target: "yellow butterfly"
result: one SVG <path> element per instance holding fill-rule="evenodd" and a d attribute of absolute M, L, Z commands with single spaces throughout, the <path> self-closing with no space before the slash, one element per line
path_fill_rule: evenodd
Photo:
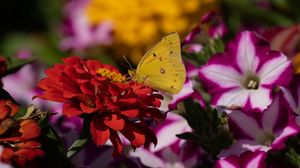
<path fill-rule="evenodd" d="M 135 71 L 129 71 L 129 73 L 134 79 L 136 81 L 157 90 L 163 91 L 170 94 L 175 94 L 179 92 L 182 88 L 185 81 L 186 76 L 186 72 L 181 56 L 180 43 L 180 39 L 178 33 L 172 33 L 167 35 L 161 39 L 161 41 L 156 44 L 151 50 L 146 53 L 140 61 Z"/>

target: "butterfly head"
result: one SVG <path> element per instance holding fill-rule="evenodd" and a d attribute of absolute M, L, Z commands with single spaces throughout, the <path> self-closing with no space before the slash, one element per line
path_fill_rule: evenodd
<path fill-rule="evenodd" d="M 136 70 L 134 69 L 130 69 L 129 71 L 128 69 L 128 74 L 130 79 L 134 81 L 136 81 Z"/>

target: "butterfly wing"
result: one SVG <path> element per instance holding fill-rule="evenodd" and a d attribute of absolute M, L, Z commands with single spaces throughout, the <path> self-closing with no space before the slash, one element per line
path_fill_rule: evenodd
<path fill-rule="evenodd" d="M 155 45 L 140 61 L 136 70 L 136 80 L 141 83 L 152 88 L 163 91 L 173 94 L 178 93 L 181 89 L 185 81 L 186 75 L 186 71 L 184 65 L 182 61 L 180 47 L 180 39 L 178 33 L 172 33 L 162 38 L 162 40 Z"/>

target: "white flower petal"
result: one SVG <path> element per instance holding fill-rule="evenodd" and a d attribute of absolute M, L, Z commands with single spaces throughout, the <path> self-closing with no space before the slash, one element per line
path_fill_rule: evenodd
<path fill-rule="evenodd" d="M 211 64 L 206 66 L 205 66 L 202 68 L 200 70 L 204 77 L 219 85 L 220 87 L 225 88 L 231 87 L 235 87 L 240 85 L 240 80 L 239 80 L 241 75 L 233 68 L 229 66 L 215 64 Z"/>
<path fill-rule="evenodd" d="M 282 73 L 289 67 L 291 63 L 290 62 L 285 55 L 281 54 L 281 56 L 274 58 L 270 60 L 265 63 L 264 64 L 259 71 L 258 74 L 261 80 L 261 84 L 266 84 L 264 85 L 272 84 L 282 75 L 283 75 Z"/>
<path fill-rule="evenodd" d="M 237 56 L 237 63 L 238 65 L 241 69 L 243 73 L 245 73 L 249 71 L 252 72 L 254 72 L 257 68 L 259 62 L 259 58 L 256 56 L 255 51 L 255 47 L 251 38 L 251 32 L 246 31 L 241 34 L 241 37 L 239 43 L 238 41 Z"/>
<path fill-rule="evenodd" d="M 181 140 L 175 136 L 177 135 L 175 134 L 180 134 L 182 133 L 191 131 L 191 129 L 186 120 L 180 116 L 176 114 L 170 113 L 168 113 L 167 117 L 167 121 L 168 119 L 172 121 L 171 123 L 163 127 L 156 132 L 156 134 L 158 141 L 157 145 L 154 147 L 152 143 L 150 146 L 150 150 L 151 152 L 155 152 L 160 150 L 164 148 L 169 146 L 177 141 Z"/>
<path fill-rule="evenodd" d="M 229 106 L 244 106 L 247 102 L 247 100 L 249 96 L 249 91 L 241 88 L 237 88 L 229 91 L 221 95 L 216 104 L 216 105 Z"/>
<path fill-rule="evenodd" d="M 291 109 L 295 112 L 297 111 L 297 106 L 295 101 L 290 91 L 290 90 L 287 89 L 283 87 L 280 87 L 283 93 L 283 95 L 285 99 L 288 103 Z M 298 89 L 298 95 L 300 95 L 299 92 L 300 94 L 299 90 L 300 92 L 300 86 Z M 298 101 L 300 101 L 299 98 Z M 299 102 L 298 103 L 299 105 Z"/>
<path fill-rule="evenodd" d="M 250 99 L 251 107 L 256 108 L 260 108 L 258 109 L 262 110 L 266 109 L 269 104 L 270 106 L 271 101 L 270 94 L 270 90 L 262 87 L 261 87 L 256 90 L 249 90 L 250 95 Z"/>
<path fill-rule="evenodd" d="M 228 148 L 223 150 L 222 150 L 218 156 L 218 158 L 222 158 L 232 155 L 239 155 L 245 151 L 250 150 L 246 147 L 248 147 L 252 145 L 257 145 L 257 142 L 254 140 L 240 139 L 242 140 L 238 140 Z"/>
<path fill-rule="evenodd" d="M 165 162 L 160 158 L 154 154 L 154 153 L 147 150 L 143 148 L 140 148 L 135 151 L 132 151 L 132 149 L 129 153 L 130 156 L 136 157 L 140 158 L 141 162 L 145 165 L 150 167 L 157 168 L 165 167 Z"/>
<path fill-rule="evenodd" d="M 164 148 L 161 153 L 161 155 L 165 162 L 168 162 L 173 163 L 177 161 L 180 161 L 179 155 L 178 155 L 172 151 L 170 147 L 166 147 L 168 148 Z"/>

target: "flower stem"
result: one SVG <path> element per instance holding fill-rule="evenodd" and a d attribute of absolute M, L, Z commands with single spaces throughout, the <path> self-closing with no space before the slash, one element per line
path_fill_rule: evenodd
<path fill-rule="evenodd" d="M 91 120 L 87 118 L 85 118 L 83 122 L 83 126 L 82 131 L 79 137 L 71 146 L 68 150 L 67 153 L 67 158 L 70 159 L 74 156 L 81 151 L 81 150 L 87 143 L 90 138 L 90 124 Z"/>

